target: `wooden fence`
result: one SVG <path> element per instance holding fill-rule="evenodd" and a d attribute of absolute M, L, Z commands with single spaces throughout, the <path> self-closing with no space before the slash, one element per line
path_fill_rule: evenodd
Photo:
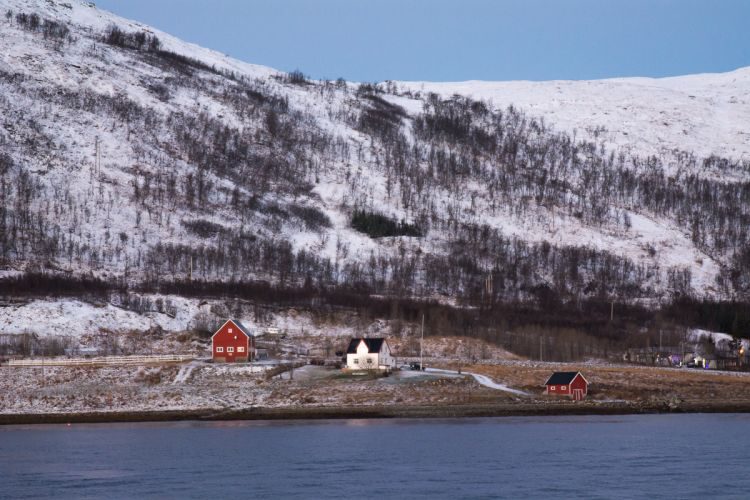
<path fill-rule="evenodd" d="M 189 355 L 142 355 L 140 356 L 114 356 L 83 358 L 62 358 L 40 359 L 17 359 L 8 361 L 8 366 L 15 367 L 35 367 L 58 366 L 74 366 L 129 365 L 161 364 L 172 363 L 181 363 L 193 360 L 196 357 Z"/>

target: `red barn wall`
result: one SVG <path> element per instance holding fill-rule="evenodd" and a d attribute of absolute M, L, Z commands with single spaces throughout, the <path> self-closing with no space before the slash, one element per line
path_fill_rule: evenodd
<path fill-rule="evenodd" d="M 587 383 L 579 373 L 571 382 L 569 385 L 553 385 L 551 384 L 547 386 L 547 393 L 551 395 L 572 395 L 574 389 L 583 389 L 584 395 L 587 394 Z M 565 389 L 561 388 L 565 387 Z"/>
<path fill-rule="evenodd" d="M 569 385 L 548 385 L 547 390 L 549 394 L 568 395 L 572 394 L 571 393 L 571 389 Z M 565 387 L 565 389 L 561 388 Z M 554 390 L 551 389 L 554 388 Z"/>
<path fill-rule="evenodd" d="M 230 362 L 241 361 L 248 361 L 252 360 L 252 350 L 253 344 L 250 338 L 241 331 L 234 323 L 230 321 L 223 325 L 216 334 L 212 337 L 212 356 L 213 360 Z M 233 352 L 229 352 L 228 347 L 233 347 Z M 240 347 L 244 347 L 244 352 L 239 352 Z M 223 353 L 217 350 L 222 347 Z"/>
<path fill-rule="evenodd" d="M 581 375 L 579 373 L 574 379 L 571 383 L 571 388 L 576 389 L 583 389 L 585 395 L 587 392 L 587 384 Z"/>

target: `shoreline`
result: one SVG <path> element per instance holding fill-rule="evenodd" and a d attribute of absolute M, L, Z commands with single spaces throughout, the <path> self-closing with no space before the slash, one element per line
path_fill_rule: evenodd
<path fill-rule="evenodd" d="M 259 421 L 360 419 L 431 418 L 476 418 L 526 416 L 606 415 L 662 414 L 673 413 L 750 413 L 750 402 L 725 402 L 717 403 L 695 402 L 683 402 L 676 405 L 665 402 L 609 402 L 605 403 L 589 402 L 577 403 L 564 402 L 560 403 L 518 403 L 430 406 L 403 406 L 299 407 L 183 410 L 131 411 L 114 411 L 0 414 L 0 425 L 70 424 L 198 421 Z"/>

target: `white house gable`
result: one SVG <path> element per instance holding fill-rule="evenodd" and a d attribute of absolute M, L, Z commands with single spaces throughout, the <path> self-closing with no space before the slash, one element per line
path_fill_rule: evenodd
<path fill-rule="evenodd" d="M 346 357 L 346 364 L 348 369 L 355 370 L 379 370 L 389 369 L 395 367 L 395 362 L 390 353 L 390 349 L 385 339 L 370 339 L 354 338 L 350 343 Z"/>
<path fill-rule="evenodd" d="M 368 346 L 366 344 L 364 340 L 360 340 L 360 342 L 357 348 L 357 355 L 359 356 L 363 356 L 368 354 L 369 352 Z"/>

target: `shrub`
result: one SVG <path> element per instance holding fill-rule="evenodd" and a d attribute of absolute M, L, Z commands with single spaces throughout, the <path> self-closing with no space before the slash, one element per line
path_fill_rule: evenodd
<path fill-rule="evenodd" d="M 205 71 L 216 74 L 223 74 L 215 68 L 206 64 L 199 60 L 170 51 L 158 49 L 149 49 L 149 53 L 159 57 L 158 58 L 168 67 L 189 75 L 192 69 L 196 69 Z M 224 76 L 230 77 L 227 73 Z"/>
<path fill-rule="evenodd" d="M 360 95 L 366 100 L 368 105 L 363 109 L 358 119 L 356 126 L 358 130 L 375 136 L 379 136 L 384 139 L 395 136 L 402 125 L 402 119 L 407 116 L 405 110 L 398 105 L 392 104 L 377 95 L 373 93 L 364 93 Z"/>
<path fill-rule="evenodd" d="M 419 228 L 415 225 L 407 223 L 403 221 L 397 222 L 384 215 L 372 212 L 361 210 L 355 210 L 352 216 L 351 224 L 354 229 L 367 235 L 373 238 L 400 236 L 409 236 L 418 237 L 423 236 Z"/>
<path fill-rule="evenodd" d="M 315 231 L 321 228 L 326 228 L 331 227 L 331 222 L 327 215 L 318 209 L 313 207 L 307 207 L 293 204 L 288 206 L 290 213 L 302 221 L 307 229 Z"/>
<path fill-rule="evenodd" d="M 286 82 L 297 85 L 306 85 L 310 83 L 304 73 L 297 69 L 287 74 Z"/>
<path fill-rule="evenodd" d="M 61 40 L 67 38 L 69 34 L 69 30 L 68 27 L 62 24 L 55 21 L 44 20 L 42 27 L 43 35 L 45 39 L 56 39 Z"/>
<path fill-rule="evenodd" d="M 143 383 L 147 385 L 158 385 L 162 380 L 162 372 L 161 368 L 156 368 L 148 369 L 144 367 L 139 367 L 135 375 L 135 381 Z"/>
<path fill-rule="evenodd" d="M 51 39 L 62 40 L 68 37 L 70 32 L 67 26 L 56 21 L 43 19 L 37 14 L 17 13 L 16 18 L 17 24 L 28 31 L 37 32 L 41 31 L 45 39 Z M 6 19 L 10 20 L 13 12 L 9 11 L 6 14 Z"/>
<path fill-rule="evenodd" d="M 149 91 L 153 93 L 159 100 L 165 102 L 170 99 L 170 92 L 167 86 L 160 83 L 154 83 L 148 86 Z"/>
<path fill-rule="evenodd" d="M 132 33 L 127 32 L 114 25 L 110 25 L 107 29 L 102 37 L 103 42 L 113 46 L 135 50 L 141 50 L 153 52 L 158 52 L 161 48 L 161 43 L 157 36 L 141 31 Z"/>
<path fill-rule="evenodd" d="M 226 230 L 223 226 L 204 219 L 198 219 L 191 221 L 182 221 L 182 225 L 186 228 L 187 231 L 202 238 L 210 238 L 222 233 Z"/>

